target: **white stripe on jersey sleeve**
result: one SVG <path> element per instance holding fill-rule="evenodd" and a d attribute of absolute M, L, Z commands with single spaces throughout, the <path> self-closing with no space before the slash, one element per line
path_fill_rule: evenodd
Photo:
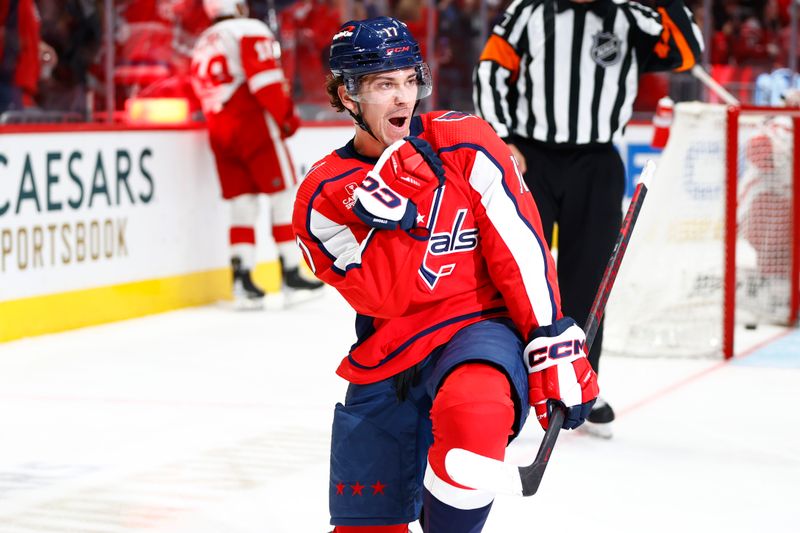
<path fill-rule="evenodd" d="M 620 110 L 619 123 L 621 126 L 627 124 L 631 117 L 633 112 L 633 104 L 638 92 L 638 80 L 639 78 L 637 58 L 635 52 L 631 56 L 631 65 L 626 80 L 624 81 L 626 90 L 625 99 Z M 619 127 L 615 133 L 612 141 L 617 142 L 621 141 L 623 133 L 623 128 Z"/>
<path fill-rule="evenodd" d="M 509 250 L 520 271 L 525 290 L 538 323 L 549 324 L 555 320 L 546 273 L 546 261 L 541 252 L 541 245 L 533 232 L 519 215 L 516 206 L 503 186 L 503 176 L 501 171 L 482 151 L 477 151 L 469 179 L 470 186 L 481 196 L 481 203 L 485 207 L 488 218 Z"/>
<path fill-rule="evenodd" d="M 547 139 L 548 122 L 545 107 L 545 53 L 544 49 L 546 41 L 544 22 L 543 9 L 537 9 L 529 22 L 528 38 L 531 61 L 527 75 L 531 78 L 533 88 L 532 103 L 535 125 L 532 138 L 543 141 Z"/>
<path fill-rule="evenodd" d="M 637 0 L 633 1 L 627 0 L 613 0 L 619 5 L 628 5 L 631 10 L 637 10 L 642 13 L 643 16 L 649 17 L 655 19 L 659 19 L 659 13 L 654 9 L 646 5 L 644 5 Z"/>
<path fill-rule="evenodd" d="M 495 63 L 488 61 L 483 61 L 479 64 L 477 73 L 478 83 L 481 87 L 480 100 L 477 104 L 476 109 L 477 113 L 492 126 L 500 137 L 507 137 L 509 133 L 507 125 L 501 118 L 497 116 L 495 104 L 495 99 L 499 98 L 503 100 L 504 109 L 507 109 L 507 86 L 498 83 L 492 79 L 491 72 Z M 501 68 L 498 73 L 502 70 L 508 75 L 508 72 Z"/>
<path fill-rule="evenodd" d="M 521 61 L 519 75 L 516 83 L 516 87 L 518 95 L 518 103 L 514 111 L 516 118 L 516 131 L 513 133 L 517 133 L 527 138 L 527 126 L 529 119 L 530 108 L 529 103 L 530 97 L 528 93 L 527 83 L 528 79 L 528 67 Z"/>
<path fill-rule="evenodd" d="M 699 27 L 694 20 L 691 12 L 688 8 L 684 6 L 684 10 L 688 19 L 691 21 L 692 29 L 694 37 L 698 44 L 700 48 L 701 52 L 705 50 L 705 44 L 703 36 L 701 31 Z M 701 58 L 695 58 L 698 60 Z"/>
<path fill-rule="evenodd" d="M 532 3 L 524 8 L 511 31 L 507 40 L 508 43 L 517 50 L 519 49 L 519 41 L 522 33 L 527 27 L 533 7 Z"/>
<path fill-rule="evenodd" d="M 308 248 L 298 235 L 296 238 L 296 243 L 300 248 L 304 258 L 312 272 L 312 273 L 317 274 L 316 266 L 313 257 Z"/>
<path fill-rule="evenodd" d="M 495 89 L 497 97 L 500 99 L 500 105 L 503 115 L 502 119 L 504 124 L 503 129 L 507 131 L 511 124 L 511 112 L 509 108 L 509 88 L 511 72 L 503 68 L 499 68 L 496 73 L 493 85 Z M 509 134 L 508 133 L 499 136 L 504 137 Z"/>
<path fill-rule="evenodd" d="M 611 142 L 613 133 L 610 129 L 612 112 L 621 86 L 623 86 L 624 80 L 620 80 L 621 71 L 625 56 L 629 53 L 630 44 L 627 39 L 621 39 L 619 52 L 621 59 L 614 64 L 605 68 L 605 76 L 603 82 L 597 119 L 598 123 L 598 135 L 597 142 Z M 619 15 L 615 18 L 613 31 L 615 35 L 627 35 L 630 27 L 627 17 Z M 619 122 L 620 126 L 625 123 Z"/>
<path fill-rule="evenodd" d="M 504 20 L 512 18 L 514 14 L 524 0 L 514 0 L 510 6 L 506 9 L 504 15 L 503 13 Z M 500 23 L 497 23 L 494 27 L 492 32 L 500 36 L 504 36 L 506 34 L 507 28 Z"/>
<path fill-rule="evenodd" d="M 651 35 L 656 36 L 660 35 L 663 30 L 663 27 L 656 18 L 657 16 L 655 12 L 645 6 L 638 4 L 629 4 L 630 8 L 630 13 L 632 14 L 636 24 L 639 29 L 644 32 Z"/>
<path fill-rule="evenodd" d="M 262 88 L 275 83 L 279 83 L 284 81 L 284 75 L 281 69 L 277 68 L 274 69 L 266 70 L 252 76 L 248 81 L 248 86 L 251 92 L 254 93 L 258 92 Z"/>
<path fill-rule="evenodd" d="M 350 266 L 361 264 L 361 258 L 364 244 L 368 243 L 374 229 L 370 231 L 363 243 L 359 243 L 355 236 L 347 226 L 337 223 L 326 217 L 318 211 L 312 208 L 310 216 L 310 235 L 320 241 L 325 251 L 335 257 L 334 266 L 343 271 Z"/>
<path fill-rule="evenodd" d="M 555 46 L 554 91 L 554 122 L 552 126 L 555 130 L 555 142 L 560 143 L 569 141 L 569 121 L 571 82 L 580 84 L 580 80 L 571 80 L 572 48 L 575 10 L 569 9 L 555 17 L 555 33 L 559 43 L 569 43 L 569 46 Z M 582 54 L 580 60 L 587 54 Z"/>
<path fill-rule="evenodd" d="M 596 62 L 591 59 L 590 52 L 594 43 L 593 36 L 601 32 L 603 27 L 603 19 L 589 10 L 586 15 L 581 51 L 579 91 L 578 116 L 576 139 L 577 144 L 590 143 L 591 139 L 592 126 L 595 120 L 592 110 L 592 106 L 595 89 L 595 77 L 596 71 L 599 67 Z"/>

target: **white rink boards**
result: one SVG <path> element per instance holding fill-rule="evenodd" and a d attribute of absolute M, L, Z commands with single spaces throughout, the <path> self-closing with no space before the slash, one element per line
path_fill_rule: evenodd
<path fill-rule="evenodd" d="M 327 532 L 327 451 L 333 404 L 343 398 L 345 383 L 333 374 L 338 361 L 353 341 L 353 315 L 334 292 L 287 312 L 232 313 L 216 306 L 200 307 L 0 345 L 0 533 L 120 532 L 179 533 L 309 533 Z M 538 495 L 526 500 L 499 496 L 484 532 L 598 533 L 649 532 L 795 532 L 800 519 L 796 485 L 800 475 L 800 416 L 797 411 L 800 370 L 800 336 L 793 332 L 729 363 L 699 360 L 642 360 L 609 356 L 602 360 L 601 388 L 619 414 L 614 440 L 603 441 L 575 433 L 562 433 Z M 542 434 L 533 420 L 509 452 L 510 459 L 528 462 Z M 779 330 L 756 330 L 750 344 L 783 335 Z"/>

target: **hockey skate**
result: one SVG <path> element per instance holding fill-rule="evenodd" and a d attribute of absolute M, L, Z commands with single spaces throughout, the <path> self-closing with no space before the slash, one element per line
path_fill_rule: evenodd
<path fill-rule="evenodd" d="M 284 294 L 284 306 L 287 307 L 301 303 L 318 297 L 322 295 L 324 284 L 317 280 L 312 280 L 305 277 L 300 271 L 299 267 L 289 268 L 285 268 L 283 260 L 281 258 L 282 284 L 282 291 Z"/>
<path fill-rule="evenodd" d="M 613 436 L 612 423 L 615 418 L 614 412 L 610 405 L 602 398 L 598 397 L 596 403 L 592 408 L 584 424 L 580 428 L 586 433 L 593 436 L 605 439 L 609 439 Z"/>
<path fill-rule="evenodd" d="M 265 292 L 254 283 L 252 279 L 250 270 L 242 267 L 240 258 L 234 257 L 231 262 L 233 277 L 233 301 L 234 309 L 239 310 L 259 310 L 263 308 Z"/>

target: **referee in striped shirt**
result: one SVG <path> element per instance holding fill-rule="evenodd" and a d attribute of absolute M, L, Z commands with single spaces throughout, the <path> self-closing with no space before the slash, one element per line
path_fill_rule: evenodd
<path fill-rule="evenodd" d="M 558 274 L 564 314 L 574 317 L 578 323 L 584 325 L 621 225 L 625 177 L 624 166 L 612 143 L 619 140 L 632 113 L 640 72 L 690 69 L 702 53 L 702 37 L 691 13 L 680 0 L 656 1 L 656 10 L 628 0 L 514 0 L 488 38 L 475 73 L 474 103 L 478 114 L 489 122 L 510 147 L 539 208 L 545 235 L 551 245 L 553 225 L 558 223 Z M 590 432 L 609 438 L 614 414 L 609 404 L 599 398 L 585 425 Z M 602 323 L 588 358 L 597 372 L 602 343 Z"/>

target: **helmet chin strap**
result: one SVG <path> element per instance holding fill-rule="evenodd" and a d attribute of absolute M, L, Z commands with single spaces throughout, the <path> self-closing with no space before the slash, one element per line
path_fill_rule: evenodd
<path fill-rule="evenodd" d="M 349 109 L 347 109 L 348 112 L 355 121 L 358 126 L 363 130 L 373 137 L 374 139 L 380 143 L 382 142 L 376 137 L 369 126 L 363 118 L 363 113 L 361 109 L 359 101 L 355 101 L 358 110 L 357 114 Z M 420 100 L 417 100 L 412 111 L 411 118 L 413 118 L 420 103 Z"/>
<path fill-rule="evenodd" d="M 371 129 L 365 121 L 363 117 L 363 113 L 361 109 L 359 101 L 355 101 L 358 112 L 357 114 L 352 111 L 348 109 L 349 113 L 356 122 L 359 127 L 373 137 L 377 142 L 382 143 L 374 134 Z"/>

